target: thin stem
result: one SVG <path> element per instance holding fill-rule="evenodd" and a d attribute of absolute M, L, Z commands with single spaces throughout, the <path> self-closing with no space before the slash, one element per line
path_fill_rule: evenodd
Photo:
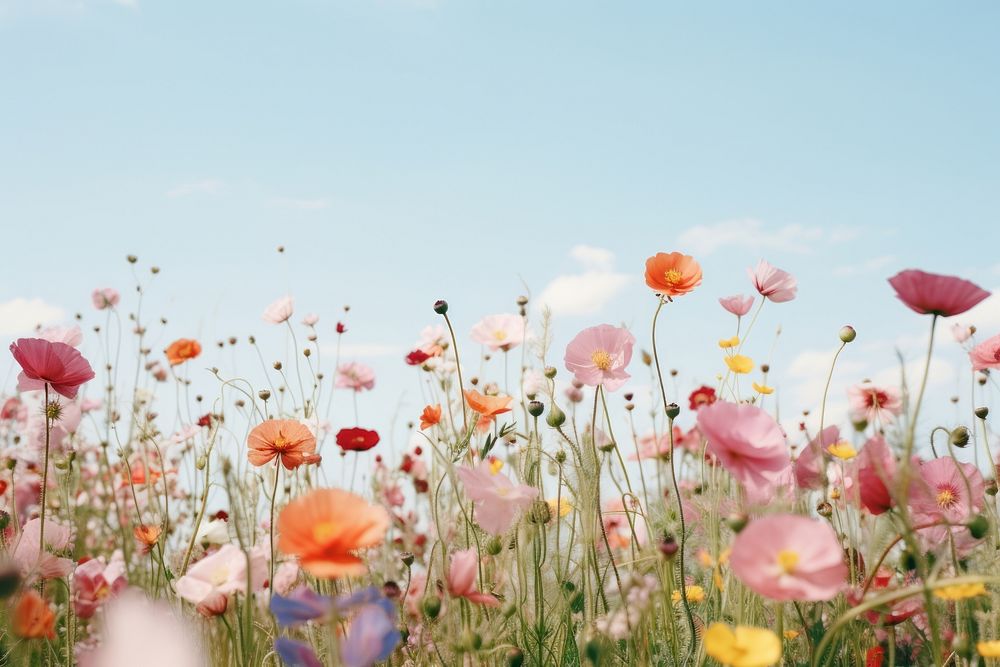
<path fill-rule="evenodd" d="M 457 340 L 449 317 L 446 312 L 442 314 L 449 330 L 456 363 L 456 368 L 458 377 L 459 389 L 459 393 L 462 403 L 463 425 L 464 430 L 468 433 L 468 427 L 466 403 L 464 392 L 464 385 L 461 370 L 461 364 L 459 356 L 459 352 L 457 346 Z"/>

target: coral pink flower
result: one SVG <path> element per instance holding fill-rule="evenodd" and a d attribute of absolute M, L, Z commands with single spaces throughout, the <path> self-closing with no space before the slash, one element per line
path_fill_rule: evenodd
<path fill-rule="evenodd" d="M 116 552 L 110 563 L 105 564 L 102 559 L 91 559 L 77 566 L 72 578 L 73 599 L 74 611 L 80 618 L 91 618 L 102 604 L 119 593 L 127 585 L 124 562 L 120 552 Z"/>
<path fill-rule="evenodd" d="M 735 576 L 756 593 L 770 599 L 782 601 L 821 601 L 833 599 L 844 587 L 848 573 L 843 550 L 835 532 L 828 524 L 802 516 L 786 514 L 769 516 L 753 521 L 738 534 L 733 544 L 729 563 Z"/>
<path fill-rule="evenodd" d="M 631 376 L 625 370 L 631 359 L 635 338 L 627 329 L 606 324 L 584 329 L 568 344 L 564 358 L 567 369 L 573 373 L 576 379 L 583 384 L 593 386 L 602 385 L 606 391 L 618 390 Z"/>
<path fill-rule="evenodd" d="M 118 305 L 120 299 L 120 295 L 118 291 L 112 288 L 101 288 L 93 290 L 92 297 L 92 301 L 95 308 L 101 310 L 112 308 Z"/>
<path fill-rule="evenodd" d="M 45 520 L 45 550 L 41 551 L 41 558 L 39 558 L 39 546 L 41 538 L 41 519 L 35 518 L 25 524 L 11 558 L 23 575 L 30 578 L 36 576 L 42 579 L 60 578 L 69 574 L 73 566 L 72 560 L 55 556 L 50 552 L 58 552 L 68 548 L 72 538 L 71 527 L 50 519 Z"/>
<path fill-rule="evenodd" d="M 463 597 L 474 603 L 492 607 L 499 606 L 499 601 L 494 595 L 477 591 L 475 584 L 478 571 L 479 558 L 476 549 L 471 548 L 454 552 L 451 556 L 447 576 L 449 593 L 455 597 Z"/>
<path fill-rule="evenodd" d="M 878 419 L 884 422 L 889 421 L 901 413 L 902 407 L 901 399 L 899 390 L 890 386 L 877 386 L 870 382 L 866 382 L 849 387 L 847 391 L 849 400 L 851 421 L 858 422 L 864 421 L 873 422 Z"/>
<path fill-rule="evenodd" d="M 918 478 L 912 482 L 910 492 L 910 509 L 914 521 L 918 523 L 928 523 L 938 521 L 953 523 L 962 523 L 982 508 L 984 495 L 984 480 L 978 469 L 974 465 L 966 463 L 958 463 L 950 457 L 942 457 L 925 462 L 920 465 Z"/>
<path fill-rule="evenodd" d="M 475 519 L 486 532 L 495 535 L 503 534 L 512 526 L 518 514 L 527 508 L 538 495 L 538 489 L 525 485 L 516 485 L 502 473 L 492 471 L 489 462 L 482 462 L 475 468 L 461 466 L 457 468 L 458 476 L 462 481 L 468 496 L 475 504 Z"/>
<path fill-rule="evenodd" d="M 54 343 L 40 338 L 21 338 L 10 345 L 10 351 L 23 370 L 18 377 L 18 391 L 27 391 L 43 389 L 48 383 L 54 391 L 69 399 L 75 399 L 80 385 L 94 378 L 95 374 L 87 360 L 72 346 L 62 343 Z"/>
<path fill-rule="evenodd" d="M 190 603 L 197 605 L 215 594 L 229 595 L 235 592 L 246 592 L 247 582 L 247 556 L 237 545 L 225 544 L 217 551 L 200 560 L 188 569 L 187 573 L 178 579 L 175 586 L 177 594 Z M 251 552 L 250 562 L 251 570 L 251 585 L 255 590 L 266 580 L 268 566 L 263 552 Z"/>
<path fill-rule="evenodd" d="M 874 436 L 866 442 L 858 456 L 852 461 L 855 479 L 857 484 L 857 496 L 861 505 L 873 515 L 882 514 L 894 505 L 889 489 L 896 471 L 895 460 L 882 436 Z"/>
<path fill-rule="evenodd" d="M 486 317 L 476 324 L 471 331 L 471 336 L 474 341 L 488 347 L 492 350 L 501 350 L 505 352 L 522 343 L 525 337 L 525 330 L 524 319 L 518 315 L 508 314 L 498 314 Z"/>
<path fill-rule="evenodd" d="M 739 317 L 746 315 L 751 308 L 755 300 L 754 296 L 734 295 L 732 296 L 719 298 L 719 302 L 725 310 Z"/>
<path fill-rule="evenodd" d="M 293 314 L 294 302 L 292 296 L 285 296 L 275 301 L 269 305 L 263 313 L 262 317 L 266 322 L 274 324 L 281 324 L 288 320 Z"/>
<path fill-rule="evenodd" d="M 811 440 L 802 450 L 794 462 L 794 474 L 796 483 L 800 489 L 818 489 L 822 487 L 823 479 L 823 471 L 825 464 L 824 453 L 827 447 L 841 440 L 838 426 L 829 426 L 824 428 L 821 434 Z"/>
<path fill-rule="evenodd" d="M 375 373 L 369 366 L 356 362 L 348 362 L 340 365 L 337 369 L 337 373 L 335 381 L 335 386 L 341 388 L 348 388 L 357 392 L 373 389 L 375 384 Z"/>
<path fill-rule="evenodd" d="M 773 417 L 760 408 L 750 405 L 741 405 L 720 401 L 699 410 L 697 420 L 698 428 L 707 440 L 707 452 L 714 455 L 732 476 L 743 484 L 751 494 L 758 495 L 765 490 L 774 488 L 789 473 L 791 464 L 783 432 Z"/>
<path fill-rule="evenodd" d="M 974 371 L 981 371 L 989 368 L 1000 369 L 1000 334 L 999 334 L 988 339 L 977 345 L 971 350 L 970 357 Z"/>
<path fill-rule="evenodd" d="M 990 293 L 971 282 L 957 277 L 930 273 L 918 270 L 911 269 L 900 272 L 889 280 L 899 299 L 912 310 L 921 314 L 931 314 L 947 317 L 964 313 L 988 297 Z"/>
<path fill-rule="evenodd" d="M 797 281 L 791 274 L 775 267 L 762 259 L 754 269 L 748 269 L 748 273 L 758 292 L 767 299 L 777 303 L 790 301 L 795 298 L 797 290 Z"/>

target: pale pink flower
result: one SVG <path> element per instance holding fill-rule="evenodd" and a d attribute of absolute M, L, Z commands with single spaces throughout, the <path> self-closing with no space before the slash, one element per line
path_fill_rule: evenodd
<path fill-rule="evenodd" d="M 103 621 L 100 625 L 102 643 L 82 662 L 81 667 L 133 667 L 138 664 L 148 667 L 200 667 L 207 664 L 207 653 L 196 639 L 202 634 L 173 611 L 166 602 L 149 600 L 139 590 L 129 589 L 107 606 Z"/>
<path fill-rule="evenodd" d="M 826 463 L 824 453 L 827 447 L 838 442 L 840 438 L 839 428 L 835 425 L 825 427 L 820 435 L 812 439 L 800 452 L 794 463 L 794 473 L 796 483 L 800 489 L 818 489 L 822 487 L 823 481 L 823 473 Z"/>
<path fill-rule="evenodd" d="M 980 343 L 973 348 L 970 353 L 970 357 L 974 371 L 981 371 L 989 368 L 1000 369 L 1000 333 Z"/>
<path fill-rule="evenodd" d="M 81 618 L 91 618 L 100 606 L 112 598 L 127 586 L 124 562 L 120 551 L 116 551 L 110 562 L 106 564 L 102 558 L 93 558 L 79 565 L 73 573 L 72 582 L 74 612 Z"/>
<path fill-rule="evenodd" d="M 964 343 L 973 335 L 973 327 L 956 322 L 951 326 L 951 331 L 954 338 L 959 344 Z"/>
<path fill-rule="evenodd" d="M 784 434 L 772 416 L 762 409 L 751 405 L 739 405 L 723 401 L 718 401 L 699 410 L 697 420 L 698 428 L 707 441 L 707 452 L 715 456 L 726 470 L 756 497 L 777 486 L 782 481 L 789 478 L 791 463 Z"/>
<path fill-rule="evenodd" d="M 219 593 L 227 595 L 237 592 L 246 592 L 247 584 L 247 556 L 237 545 L 226 544 L 216 551 L 203 558 L 189 568 L 186 574 L 177 580 L 175 586 L 177 594 L 189 602 L 196 605 L 212 595 Z M 256 589 L 267 577 L 267 564 L 261 553 L 253 552 L 251 556 L 251 585 Z"/>
<path fill-rule="evenodd" d="M 478 572 L 479 558 L 475 547 L 454 552 L 451 556 L 447 576 L 449 594 L 455 597 L 463 597 L 474 603 L 492 607 L 499 606 L 499 601 L 494 595 L 476 590 L 476 580 Z"/>
<path fill-rule="evenodd" d="M 112 308 L 118 305 L 120 298 L 119 292 L 113 288 L 100 288 L 94 290 L 92 294 L 92 301 L 95 308 L 101 310 Z"/>
<path fill-rule="evenodd" d="M 373 390 L 375 383 L 375 374 L 372 368 L 358 362 L 350 362 L 342 364 L 338 367 L 335 382 L 335 386 L 341 388 L 348 388 L 358 392 L 365 390 Z"/>
<path fill-rule="evenodd" d="M 280 564 L 276 569 L 272 588 L 273 592 L 282 595 L 287 595 L 293 588 L 298 581 L 301 570 L 296 561 L 287 561 Z"/>
<path fill-rule="evenodd" d="M 482 462 L 475 468 L 461 466 L 457 468 L 458 476 L 462 481 L 468 496 L 475 504 L 475 519 L 486 532 L 495 535 L 503 534 L 512 526 L 518 514 L 529 507 L 538 494 L 538 490 L 531 486 L 515 484 L 501 472 L 493 473 L 488 462 Z"/>
<path fill-rule="evenodd" d="M 443 355 L 444 349 L 450 345 L 450 337 L 447 328 L 442 325 L 428 325 L 422 329 L 416 347 L 425 353 L 433 357 Z"/>
<path fill-rule="evenodd" d="M 739 317 L 746 315 L 750 310 L 755 300 L 754 296 L 734 295 L 731 296 L 719 298 L 719 302 L 725 310 Z"/>
<path fill-rule="evenodd" d="M 777 303 L 790 301 L 795 298 L 797 290 L 797 281 L 791 274 L 775 267 L 762 259 L 754 269 L 748 269 L 748 274 L 753 282 L 755 287 L 760 294 L 773 302 Z"/>
<path fill-rule="evenodd" d="M 860 384 L 851 386 L 847 390 L 852 421 L 857 422 L 865 421 L 873 422 L 878 418 L 883 422 L 892 420 L 903 411 L 899 389 L 889 386 L 878 386 L 869 381 Z"/>
<path fill-rule="evenodd" d="M 285 322 L 293 315 L 294 299 L 290 296 L 285 296 L 273 302 L 267 307 L 262 316 L 265 321 L 274 324 L 280 324 Z"/>
<path fill-rule="evenodd" d="M 982 475 L 974 465 L 967 463 L 958 463 L 950 457 L 942 457 L 925 462 L 920 465 L 918 478 L 912 482 L 910 490 L 910 510 L 914 521 L 918 523 L 928 523 L 938 521 L 953 523 L 963 523 L 982 509 L 984 496 L 984 481 Z"/>
<path fill-rule="evenodd" d="M 39 338 L 53 342 L 63 343 L 72 347 L 78 347 L 83 339 L 83 335 L 79 326 L 75 325 L 71 327 L 51 326 L 43 329 L 38 333 Z"/>
<path fill-rule="evenodd" d="M 303 325 L 311 327 L 315 326 L 319 320 L 319 316 L 313 313 L 309 313 L 303 318 L 302 323 Z"/>
<path fill-rule="evenodd" d="M 889 280 L 899 299 L 912 310 L 921 314 L 932 314 L 947 317 L 964 313 L 988 297 L 991 293 L 970 282 L 957 277 L 931 273 L 911 269 L 902 271 Z"/>
<path fill-rule="evenodd" d="M 50 553 L 65 550 L 70 544 L 72 537 L 72 528 L 49 518 L 45 522 L 45 547 L 39 559 L 39 546 L 41 538 L 41 519 L 35 518 L 25 523 L 16 546 L 12 554 L 12 560 L 19 568 L 23 576 L 32 579 L 36 576 L 43 579 L 62 578 L 72 571 L 73 563 L 71 559 L 58 557 Z"/>
<path fill-rule="evenodd" d="M 621 387 L 631 376 L 625 370 L 631 359 L 635 338 L 626 328 L 605 324 L 584 329 L 567 346 L 564 359 L 566 368 L 573 373 L 577 381 L 590 386 L 602 385 L 606 391 L 614 391 Z"/>
<path fill-rule="evenodd" d="M 836 597 L 846 584 L 848 569 L 844 559 L 844 550 L 835 532 L 827 523 L 798 515 L 785 514 L 767 516 L 753 521 L 740 532 L 733 543 L 729 563 L 734 575 L 754 592 L 772 600 L 787 601 L 824 601 Z"/>
<path fill-rule="evenodd" d="M 525 337 L 525 329 L 524 320 L 521 316 L 510 314 L 498 314 L 485 317 L 471 329 L 471 336 L 474 341 L 488 347 L 492 350 L 508 351 L 523 342 Z"/>

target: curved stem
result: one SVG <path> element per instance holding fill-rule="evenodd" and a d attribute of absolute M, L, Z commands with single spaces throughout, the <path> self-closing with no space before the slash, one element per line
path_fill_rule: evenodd
<path fill-rule="evenodd" d="M 450 319 L 445 312 L 443 316 L 449 330 L 456 362 L 456 367 L 458 378 L 459 388 L 459 393 L 462 403 L 463 425 L 465 431 L 468 432 L 467 409 L 464 391 L 464 384 L 462 379 L 461 366 L 457 345 L 457 341 Z"/>

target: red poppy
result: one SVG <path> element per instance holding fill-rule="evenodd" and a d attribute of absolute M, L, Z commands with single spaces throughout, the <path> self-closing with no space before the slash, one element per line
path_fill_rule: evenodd
<path fill-rule="evenodd" d="M 207 427 L 211 426 L 212 417 L 212 413 L 207 413 L 201 416 L 197 421 L 197 426 L 202 427 Z"/>
<path fill-rule="evenodd" d="M 905 305 L 919 314 L 931 314 L 947 317 L 964 313 L 988 297 L 990 293 L 971 282 L 957 277 L 937 274 L 912 269 L 902 271 L 888 281 Z"/>
<path fill-rule="evenodd" d="M 380 439 L 377 431 L 355 427 L 342 429 L 336 434 L 336 443 L 345 451 L 366 451 L 377 445 Z"/>
<path fill-rule="evenodd" d="M 405 355 L 405 361 L 407 365 L 416 366 L 420 365 L 432 356 L 420 349 L 416 349 Z"/>
<path fill-rule="evenodd" d="M 336 324 L 336 331 L 338 334 L 342 334 L 346 332 L 347 330 L 346 325 L 343 323 L 338 321 Z"/>
<path fill-rule="evenodd" d="M 703 385 L 692 392 L 689 397 L 689 406 L 691 410 L 697 410 L 702 407 L 715 403 L 717 399 L 716 393 L 713 388 Z"/>
<path fill-rule="evenodd" d="M 18 391 L 27 391 L 43 389 L 47 384 L 56 392 L 68 399 L 75 399 L 80 386 L 94 378 L 95 374 L 87 360 L 73 347 L 64 343 L 35 338 L 22 338 L 11 344 L 9 349 L 22 370 L 18 377 Z"/>
<path fill-rule="evenodd" d="M 865 667 L 882 667 L 884 659 L 884 649 L 880 646 L 875 646 L 868 649 L 866 656 Z"/>

